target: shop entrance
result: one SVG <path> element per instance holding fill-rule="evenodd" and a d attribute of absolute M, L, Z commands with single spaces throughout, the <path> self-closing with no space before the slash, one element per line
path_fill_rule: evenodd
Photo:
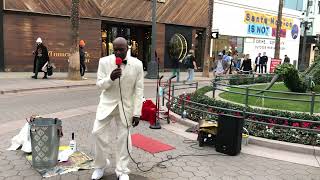
<path fill-rule="evenodd" d="M 123 37 L 127 39 L 130 48 L 131 56 L 136 57 L 143 62 L 144 70 L 146 70 L 148 62 L 151 58 L 151 27 L 142 25 L 140 26 L 128 24 L 117 24 L 109 22 L 102 22 L 101 34 L 102 42 L 101 41 L 102 51 L 101 56 L 107 56 L 113 54 L 113 48 L 112 44 L 113 40 L 117 37 Z"/>

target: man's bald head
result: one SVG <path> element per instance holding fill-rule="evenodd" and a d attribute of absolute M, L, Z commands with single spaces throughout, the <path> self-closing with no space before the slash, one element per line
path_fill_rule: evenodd
<path fill-rule="evenodd" d="M 113 45 L 117 44 L 118 45 L 123 45 L 128 46 L 128 43 L 126 39 L 122 37 L 118 37 L 113 41 Z"/>
<path fill-rule="evenodd" d="M 117 37 L 113 42 L 113 47 L 114 53 L 116 57 L 121 57 L 119 58 L 125 59 L 127 54 L 128 48 L 128 43 L 126 39 L 122 37 Z"/>

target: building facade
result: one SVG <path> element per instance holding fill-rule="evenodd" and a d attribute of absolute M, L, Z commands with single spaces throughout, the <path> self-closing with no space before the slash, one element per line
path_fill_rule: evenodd
<path fill-rule="evenodd" d="M 1 14 L 0 21 L 2 21 L 0 29 L 0 33 L 2 37 L 0 44 L 0 69 L 7 71 L 31 71 L 33 64 L 33 57 L 32 53 L 35 49 L 35 40 L 40 36 L 48 49 L 51 62 L 55 64 L 57 71 L 67 71 L 68 67 L 68 59 L 71 43 L 70 38 L 71 28 L 70 22 L 71 0 L 31 0 L 27 1 L 15 0 L 2 0 Z M 122 36 L 128 39 L 131 55 L 139 58 L 143 62 L 145 69 L 151 57 L 151 5 L 152 1 L 148 0 L 80 0 L 80 38 L 86 42 L 85 48 L 88 71 L 96 71 L 98 63 L 100 57 L 112 54 L 112 42 L 117 36 Z M 165 68 L 170 68 L 173 60 L 183 58 L 186 53 L 190 48 L 195 49 L 199 66 L 203 64 L 204 48 L 205 37 L 203 35 L 208 24 L 208 0 L 186 0 L 182 3 L 181 0 L 162 0 L 157 3 L 157 47 L 156 52 L 160 62 L 160 67 Z"/>
<path fill-rule="evenodd" d="M 213 31 L 218 31 L 220 35 L 218 39 L 215 40 L 212 51 L 216 53 L 223 50 L 229 50 L 233 51 L 237 50 L 241 54 L 249 54 L 253 63 L 255 58 L 259 53 L 263 54 L 265 51 L 269 58 L 268 63 L 268 69 L 269 71 L 272 58 L 274 58 L 277 16 L 279 0 L 256 1 L 252 0 L 215 0 L 214 4 L 213 27 Z M 284 55 L 288 55 L 293 63 L 297 64 L 299 58 L 300 28 L 300 11 L 284 8 L 282 22 L 281 33 L 280 59 L 284 59 Z"/>
<path fill-rule="evenodd" d="M 303 7 L 301 13 L 301 18 L 302 22 L 306 21 L 308 23 L 306 31 L 306 54 L 305 58 L 307 59 L 301 61 L 301 65 L 302 69 L 312 64 L 314 61 L 319 55 L 319 51 L 320 31 L 320 0 L 304 0 L 303 3 Z M 304 36 L 303 38 L 302 36 L 300 52 L 302 51 L 302 45 Z M 302 24 L 302 31 L 304 31 L 304 27 Z"/>

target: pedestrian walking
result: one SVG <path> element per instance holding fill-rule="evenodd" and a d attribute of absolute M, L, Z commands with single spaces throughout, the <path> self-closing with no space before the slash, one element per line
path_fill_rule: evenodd
<path fill-rule="evenodd" d="M 34 57 L 34 61 L 33 70 L 34 76 L 33 74 L 32 78 L 37 79 L 38 77 L 38 73 L 40 72 L 44 72 L 44 74 L 43 79 L 47 79 L 47 68 L 49 61 L 49 57 L 47 48 L 43 43 L 41 38 L 39 36 L 36 41 L 36 44 L 37 46 L 35 51 L 33 51 Z"/>
<path fill-rule="evenodd" d="M 85 71 L 86 71 L 85 58 L 85 49 L 84 51 L 85 44 L 84 40 L 80 40 L 79 45 L 80 62 L 80 72 L 82 79 L 88 79 L 84 77 Z"/>
<path fill-rule="evenodd" d="M 176 75 L 176 82 L 179 82 L 180 78 L 180 63 L 178 59 L 174 57 L 173 56 L 172 63 L 172 76 Z"/>
<path fill-rule="evenodd" d="M 226 73 L 228 66 L 227 62 L 223 60 L 223 53 L 221 52 L 219 52 L 217 58 L 213 63 L 213 73 L 214 77 L 216 76 L 220 76 L 226 74 Z"/>
<path fill-rule="evenodd" d="M 190 49 L 188 54 L 185 58 L 185 63 L 188 73 L 188 77 L 186 81 L 191 82 L 193 81 L 194 77 L 194 72 L 197 68 L 196 61 L 194 53 L 194 50 Z"/>
<path fill-rule="evenodd" d="M 255 60 L 255 65 L 254 72 L 257 72 L 257 68 L 259 73 L 261 73 L 260 61 L 261 57 L 261 53 L 258 53 L 258 55 Z"/>
<path fill-rule="evenodd" d="M 224 55 L 223 58 L 223 60 L 227 62 L 228 66 L 227 73 L 229 70 L 229 74 L 232 74 L 232 65 L 233 59 L 231 55 L 232 53 L 230 49 L 227 54 L 228 55 Z"/>
<path fill-rule="evenodd" d="M 113 46 L 114 54 L 101 58 L 99 62 L 97 77 L 97 85 L 102 91 L 99 104 L 97 110 L 92 132 L 96 141 L 95 144 L 94 171 L 92 175 L 92 179 L 101 179 L 103 176 L 106 165 L 107 165 L 105 153 L 106 149 L 116 146 L 116 167 L 115 171 L 119 180 L 129 180 L 129 175 L 130 171 L 128 167 L 129 161 L 129 156 L 128 151 L 130 152 L 132 149 L 130 129 L 138 125 L 141 113 L 143 99 L 144 85 L 143 65 L 141 61 L 128 55 L 127 56 L 128 46 L 127 40 L 121 37 L 117 37 L 113 42 Z M 117 131 L 116 136 L 112 133 L 111 121 L 115 121 Z M 120 58 L 124 60 L 122 64 L 117 66 L 116 58 Z M 111 138 L 117 138 L 116 144 L 111 144 Z"/>

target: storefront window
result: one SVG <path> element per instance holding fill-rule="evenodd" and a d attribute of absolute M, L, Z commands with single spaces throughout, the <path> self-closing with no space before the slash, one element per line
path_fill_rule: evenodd
<path fill-rule="evenodd" d="M 224 51 L 223 50 L 227 51 L 231 51 L 233 54 L 236 50 L 239 53 L 243 53 L 244 45 L 244 39 L 243 37 L 229 36 L 220 36 L 219 39 L 216 40 L 216 49 L 214 49 L 214 51 L 217 55 L 218 52 Z"/>

